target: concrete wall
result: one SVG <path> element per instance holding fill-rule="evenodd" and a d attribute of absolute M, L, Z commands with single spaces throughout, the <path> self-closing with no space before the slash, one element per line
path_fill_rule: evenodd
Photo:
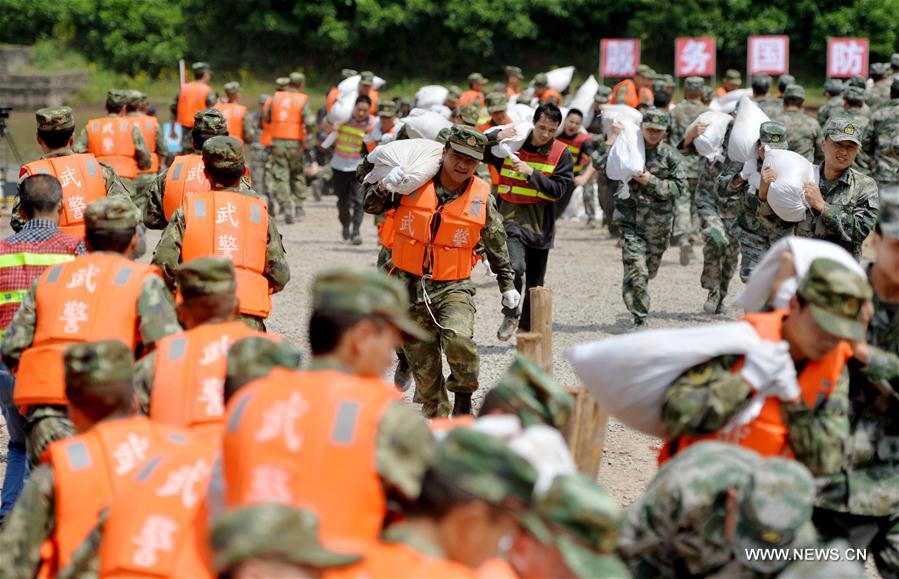
<path fill-rule="evenodd" d="M 68 101 L 89 81 L 90 73 L 85 70 L 68 72 L 20 74 L 14 71 L 31 64 L 32 48 L 26 46 L 0 45 L 0 104 L 11 105 L 17 108 L 34 109 L 49 106 L 58 106 Z"/>
<path fill-rule="evenodd" d="M 30 66 L 32 59 L 32 48 L 28 46 L 0 44 L 0 73 L 11 73 L 24 66 Z"/>

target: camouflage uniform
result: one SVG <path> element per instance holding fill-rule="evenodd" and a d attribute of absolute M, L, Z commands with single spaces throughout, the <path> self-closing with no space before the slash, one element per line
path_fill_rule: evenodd
<path fill-rule="evenodd" d="M 825 94 L 829 100 L 817 110 L 817 118 L 819 126 L 823 127 L 828 119 L 834 114 L 843 110 L 843 93 L 844 87 L 842 81 L 838 79 L 828 79 L 825 83 Z"/>
<path fill-rule="evenodd" d="M 144 281 L 137 304 L 140 351 L 146 352 L 151 350 L 157 340 L 180 330 L 172 298 L 161 278 L 155 275 L 148 275 Z M 31 407 L 25 415 L 26 425 L 27 448 L 30 464 L 37 465 L 48 443 L 72 435 L 72 428 L 66 407 L 43 405 Z M 4 334 L 0 349 L 4 362 L 11 368 L 17 366 L 24 351 L 32 345 L 38 322 L 36 295 L 37 279 L 31 289 L 23 298 L 19 309 Z M 136 228 L 138 222 L 137 213 L 129 201 L 108 198 L 95 201 L 85 209 L 85 224 L 88 229 L 109 229 Z"/>
<path fill-rule="evenodd" d="M 69 129 L 74 129 L 75 123 L 72 109 L 68 107 L 42 108 L 36 112 L 37 127 L 38 131 L 61 131 Z M 113 168 L 103 162 L 99 161 L 104 180 L 107 197 L 122 199 L 132 205 L 131 196 Z M 10 221 L 11 228 L 16 232 L 20 231 L 26 221 L 19 216 L 19 198 L 21 194 L 24 180 L 20 178 L 17 187 L 17 195 L 11 210 Z M 40 159 L 47 159 L 74 154 L 73 150 L 68 148 L 62 148 L 43 154 Z"/>
<path fill-rule="evenodd" d="M 274 214 L 273 210 L 275 207 L 276 200 L 274 194 L 274 179 L 272 173 L 271 144 L 266 147 L 266 156 L 264 189 L 269 203 L 270 211 Z M 286 90 L 290 82 L 288 77 L 278 77 L 275 81 L 276 88 L 275 92 Z M 260 130 L 262 126 L 262 120 L 265 119 L 265 113 L 267 108 L 271 106 L 271 99 L 268 99 L 268 105 L 263 104 L 260 120 Z"/>
<path fill-rule="evenodd" d="M 194 152 L 190 128 L 182 126 L 181 141 L 181 154 L 189 154 Z M 191 65 L 192 73 L 196 76 L 211 70 L 209 64 L 205 62 L 196 62 Z M 216 104 L 218 98 L 214 90 L 210 90 L 205 99 L 205 107 L 210 108 Z M 178 104 L 180 93 L 176 94 L 170 109 L 172 117 L 172 127 L 176 122 Z"/>
<path fill-rule="evenodd" d="M 629 508 L 619 544 L 619 552 L 629 565 L 635 579 L 666 577 L 710 577 L 752 579 L 783 577 L 863 576 L 864 570 L 858 563 L 849 565 L 850 575 L 835 575 L 846 570 L 846 563 L 834 563 L 809 571 L 804 563 L 791 563 L 785 558 L 748 557 L 748 549 L 800 549 L 821 547 L 811 518 L 816 484 L 807 469 L 797 462 L 780 457 L 764 458 L 749 450 L 716 442 L 704 442 L 690 447 L 662 467 L 651 482 L 643 496 Z"/>
<path fill-rule="evenodd" d="M 682 154 L 681 168 L 687 180 L 687 187 L 675 200 L 675 214 L 673 232 L 673 237 L 683 247 L 691 244 L 698 235 L 699 221 L 697 210 L 697 185 L 700 175 L 701 158 L 694 150 L 679 148 L 685 137 L 689 126 L 695 121 L 698 116 L 707 110 L 698 97 L 680 102 L 670 114 L 670 126 L 666 141 Z M 691 91 L 700 96 L 704 85 L 703 79 L 699 77 L 688 77 L 685 81 L 685 91 Z"/>
<path fill-rule="evenodd" d="M 687 370 L 669 386 L 665 393 L 661 414 L 671 451 L 676 452 L 683 436 L 693 437 L 718 433 L 746 406 L 755 391 L 767 389 L 775 380 L 769 378 L 769 384 L 750 385 L 741 373 L 734 371 L 735 365 L 746 358 L 738 355 L 725 355 L 710 359 Z M 827 476 L 838 472 L 844 460 L 843 444 L 849 433 L 849 370 L 844 365 L 837 383 L 827 398 L 819 399 L 810 407 L 802 396 L 793 401 L 781 401 L 780 406 L 784 424 L 787 429 L 787 441 L 795 459 L 803 464 L 816 476 Z M 859 320 L 864 302 L 870 298 L 871 291 L 865 280 L 847 268 L 828 258 L 813 261 L 796 294 L 815 309 L 815 318 L 822 330 L 837 338 L 854 341 L 864 337 L 864 326 Z M 793 361 L 799 375 L 806 360 Z M 850 304 L 857 306 L 851 313 L 846 311 Z"/>
<path fill-rule="evenodd" d="M 826 240 L 841 246 L 859 260 L 862 256 L 862 245 L 877 221 L 879 206 L 878 188 L 874 180 L 855 171 L 851 167 L 843 172 L 836 181 L 826 181 L 824 175 L 824 162 L 818 169 L 819 187 L 825 202 L 823 210 L 819 213 L 813 209 L 808 210 L 806 218 L 795 227 L 798 235 Z M 837 117 L 830 120 L 825 128 L 826 138 L 836 141 L 849 141 L 859 144 L 861 135 L 852 122 L 842 117 Z"/>
<path fill-rule="evenodd" d="M 158 173 L 148 172 L 140 172 L 135 180 L 135 186 L 133 198 L 135 204 L 141 211 L 146 205 L 149 190 L 158 177 Z M 149 101 L 147 95 L 138 91 L 129 90 L 126 97 L 127 117 L 137 117 L 145 114 L 139 109 Z M 168 152 L 165 136 L 160 125 L 156 130 L 155 147 L 155 153 L 160 161 L 160 166 L 165 162 Z"/>
<path fill-rule="evenodd" d="M 272 144 L 269 150 L 269 160 L 266 171 L 270 178 L 266 188 L 286 213 L 292 212 L 297 216 L 305 215 L 303 205 L 307 196 L 304 169 L 304 142 L 299 140 L 272 139 Z M 309 136 L 315 129 L 315 117 L 307 100 L 302 112 L 305 133 Z M 283 90 L 290 93 L 301 93 L 300 88 L 305 82 L 305 76 L 295 72 L 289 75 L 290 85 Z M 271 122 L 271 104 L 263 112 L 266 122 Z M 294 221 L 291 215 L 290 222 Z"/>
<path fill-rule="evenodd" d="M 783 109 L 776 119 L 786 127 L 786 133 L 788 137 L 788 150 L 795 152 L 805 157 L 808 161 L 813 163 L 823 157 L 821 142 L 823 138 L 821 126 L 801 109 Z M 784 98 L 799 99 L 805 100 L 805 89 L 798 85 L 789 85 L 784 93 Z"/>
<path fill-rule="evenodd" d="M 611 216 L 613 209 L 613 203 L 609 185 L 604 173 L 596 171 L 594 175 L 593 183 L 587 183 L 584 188 L 583 199 L 587 220 L 587 227 L 595 227 L 597 205 L 602 209 L 605 223 L 611 224 Z M 606 155 L 605 144 L 605 136 L 602 129 L 601 105 L 608 103 L 611 89 L 605 85 L 600 85 L 594 97 L 594 112 L 589 124 L 586 128 L 593 141 L 594 152 L 590 159 Z"/>
<path fill-rule="evenodd" d="M 731 163 L 723 169 L 717 183 L 718 199 L 736 199 L 738 204 L 734 236 L 739 240 L 741 253 L 740 277 L 745 284 L 753 269 L 767 251 L 776 241 L 793 232 L 794 224 L 783 220 L 775 214 L 767 202 L 761 200 L 758 195 L 758 191 L 751 189 L 748 180 L 737 186 L 733 180 L 740 176 L 742 165 L 738 163 Z M 762 123 L 760 131 L 760 143 L 775 149 L 787 149 L 788 138 L 783 124 L 776 122 Z M 758 159 L 757 172 L 761 172 L 762 160 Z"/>
<path fill-rule="evenodd" d="M 633 180 L 628 183 L 628 198 L 615 197 L 614 221 L 621 234 L 624 275 L 622 286 L 624 303 L 638 326 L 644 323 L 650 307 L 650 297 L 648 293 L 648 282 L 656 276 L 663 255 L 668 246 L 674 219 L 674 202 L 689 185 L 681 166 L 681 155 L 663 140 L 655 148 L 646 150 L 645 170 L 652 174 L 649 184 L 643 186 Z M 643 118 L 643 128 L 668 129 L 668 115 L 655 109 L 648 109 Z M 605 172 L 606 156 L 600 160 L 601 171 Z"/>
<path fill-rule="evenodd" d="M 250 141 L 250 151 L 249 164 L 253 185 L 262 196 L 267 196 L 268 192 L 265 187 L 266 183 L 266 168 L 268 156 L 268 148 L 261 143 L 262 131 L 262 123 L 263 113 L 261 109 L 246 114 L 254 128 L 253 137 Z M 259 98 L 259 105 L 262 106 L 271 98 L 270 95 L 262 94 Z"/>
<path fill-rule="evenodd" d="M 182 250 L 181 246 L 185 231 L 184 207 L 179 207 L 172 215 L 171 219 L 163 232 L 155 251 L 152 263 L 161 269 L 165 280 L 170 289 L 175 290 L 176 273 L 181 261 Z M 272 293 L 280 292 L 290 279 L 290 268 L 280 234 L 273 219 L 269 219 L 267 240 L 266 261 L 263 274 L 269 283 L 269 288 Z M 203 148 L 203 160 L 205 166 L 225 170 L 238 170 L 245 166 L 242 143 L 230 137 L 218 136 L 207 140 Z M 238 186 L 230 187 L 213 184 L 212 190 L 231 191 L 237 192 L 253 197 L 258 197 L 255 191 L 247 186 L 242 180 Z M 244 313 L 242 317 L 251 327 L 265 332 L 264 320 Z"/>
<path fill-rule="evenodd" d="M 862 141 L 864 151 L 871 157 L 873 164 L 873 176 L 882 190 L 890 189 L 899 191 L 899 135 L 899 98 L 890 100 L 877 110 L 873 112 Z M 893 81 L 892 86 L 899 90 L 899 76 Z"/>
<path fill-rule="evenodd" d="M 866 103 L 873 111 L 885 105 L 890 101 L 890 86 L 891 82 L 890 73 L 890 66 L 886 63 L 872 63 L 870 67 L 870 75 L 875 84 L 867 92 L 866 99 Z"/>
<path fill-rule="evenodd" d="M 574 407 L 572 396 L 531 359 L 518 354 L 495 385 L 488 393 L 488 397 L 503 401 L 495 408 L 489 409 L 491 414 L 498 410 L 518 416 L 525 427 L 540 424 L 545 424 L 562 431 L 568 422 Z M 479 416 L 483 416 L 488 409 L 482 407 Z"/>
<path fill-rule="evenodd" d="M 417 389 L 423 402 L 422 411 L 426 417 L 447 416 L 452 408 L 449 403 L 447 391 L 469 396 L 478 389 L 479 356 L 473 339 L 475 312 L 474 296 L 476 287 L 470 278 L 453 281 L 437 281 L 396 269 L 388 259 L 383 268 L 405 284 L 412 299 L 411 316 L 416 323 L 432 332 L 435 339 L 405 345 L 404 351 L 411 367 Z M 496 274 L 500 292 L 514 290 L 514 275 L 506 246 L 506 234 L 501 217 L 491 195 L 486 205 L 486 219 L 476 253 L 485 254 L 492 270 Z M 452 128 L 449 143 L 462 149 L 463 154 L 482 156 L 487 141 L 483 134 L 473 129 L 457 125 Z M 399 206 L 400 200 L 392 193 L 381 190 L 379 183 L 367 186 L 364 199 L 364 208 L 367 213 L 378 215 Z M 439 172 L 433 181 L 439 203 L 445 205 L 462 194 L 465 190 L 453 191 L 446 188 L 439 182 Z M 442 358 L 445 353 L 450 370 L 450 377 L 444 378 Z M 467 144 L 473 137 L 475 145 Z"/>
<path fill-rule="evenodd" d="M 848 106 L 832 112 L 831 118 L 839 117 L 848 119 L 852 122 L 859 134 L 863 139 L 871 119 L 870 110 L 863 103 L 864 90 L 854 86 L 847 86 L 844 98 Z M 871 158 L 861 145 L 857 152 L 855 161 L 851 167 L 865 176 L 872 176 Z"/>

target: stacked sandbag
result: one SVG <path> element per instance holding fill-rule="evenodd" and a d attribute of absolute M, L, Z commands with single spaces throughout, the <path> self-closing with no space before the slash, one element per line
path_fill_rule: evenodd
<path fill-rule="evenodd" d="M 327 114 L 327 120 L 333 125 L 348 122 L 351 118 L 353 109 L 358 95 L 356 91 L 349 92 L 340 94 Z"/>
<path fill-rule="evenodd" d="M 626 121 L 638 126 L 642 123 L 642 113 L 639 111 L 627 105 L 609 104 L 605 104 L 601 106 L 602 112 L 602 129 L 607 139 L 612 135 L 612 126 L 615 120 Z"/>
<path fill-rule="evenodd" d="M 367 160 L 375 166 L 365 177 L 363 183 L 382 183 L 386 190 L 402 195 L 410 194 L 432 179 L 439 170 L 444 148 L 442 144 L 436 141 L 422 138 L 416 138 L 396 141 L 378 146 L 367 156 Z"/>
<path fill-rule="evenodd" d="M 621 132 L 610 149 L 606 165 L 606 172 L 608 179 L 622 182 L 615 196 L 621 199 L 626 199 L 630 197 L 628 184 L 634 176 L 642 173 L 645 168 L 645 144 L 639 126 L 624 119 L 621 123 L 623 127 Z"/>
<path fill-rule="evenodd" d="M 739 101 L 744 97 L 751 98 L 753 94 L 751 89 L 739 89 L 728 92 L 721 96 L 716 98 L 710 103 L 709 108 L 715 111 L 722 112 L 726 114 L 731 114 L 735 109 Z"/>
<path fill-rule="evenodd" d="M 435 139 L 440 131 L 445 128 L 449 128 L 453 125 L 448 119 L 441 114 L 433 111 L 415 108 L 410 113 L 404 120 L 406 131 L 410 138 Z"/>
<path fill-rule="evenodd" d="M 507 113 L 515 124 L 524 123 L 532 123 L 535 109 L 525 104 L 517 103 L 513 105 L 511 103 L 507 108 Z"/>
<path fill-rule="evenodd" d="M 721 153 L 728 126 L 731 120 L 730 115 L 715 111 L 705 111 L 696 118 L 687 129 L 687 133 L 698 124 L 703 124 L 707 125 L 705 131 L 694 139 L 693 144 L 698 154 L 704 157 L 710 161 L 714 161 Z"/>
<path fill-rule="evenodd" d="M 599 86 L 598 82 L 592 74 L 578 89 L 570 103 L 569 108 L 577 109 L 586 115 L 588 111 L 592 109 L 594 98 Z"/>
<path fill-rule="evenodd" d="M 415 99 L 415 106 L 419 108 L 428 109 L 436 105 L 443 106 L 448 96 L 449 92 L 447 88 L 439 85 L 427 85 L 422 87 L 416 92 Z"/>
<path fill-rule="evenodd" d="M 551 70 L 546 72 L 548 87 L 553 89 L 561 93 L 568 88 L 572 81 L 575 70 L 575 66 L 567 66 Z"/>
<path fill-rule="evenodd" d="M 767 203 L 780 218 L 789 222 L 798 222 L 803 220 L 809 207 L 805 199 L 804 188 L 806 184 L 815 182 L 815 173 L 813 165 L 803 156 L 788 150 L 773 149 L 766 151 L 762 169 L 766 167 L 771 167 L 776 175 L 776 180 L 770 184 L 767 194 Z"/>
<path fill-rule="evenodd" d="M 757 154 L 756 146 L 759 139 L 761 124 L 770 120 L 754 101 L 745 96 L 740 99 L 739 111 L 735 120 L 728 145 L 728 155 L 731 160 L 743 163 L 756 159 Z"/>
<path fill-rule="evenodd" d="M 495 156 L 499 158 L 515 157 L 515 153 L 522 147 L 534 125 L 529 121 L 513 124 L 515 130 L 515 134 L 502 140 L 491 148 L 491 153 Z M 504 129 L 510 125 L 506 125 L 501 128 Z"/>
<path fill-rule="evenodd" d="M 341 94 L 352 92 L 358 92 L 358 88 L 361 78 L 361 74 L 357 74 L 341 81 L 338 85 L 338 89 Z M 372 85 L 375 90 L 380 89 L 386 82 L 382 77 L 374 76 Z"/>

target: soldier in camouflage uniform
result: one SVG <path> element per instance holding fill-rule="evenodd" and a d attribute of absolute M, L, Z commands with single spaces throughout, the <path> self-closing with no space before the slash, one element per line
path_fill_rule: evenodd
<path fill-rule="evenodd" d="M 663 255 L 668 246 L 673 226 L 676 199 L 686 190 L 688 183 L 682 168 L 682 159 L 675 149 L 663 141 L 669 123 L 667 114 L 655 109 L 649 109 L 643 114 L 642 135 L 645 145 L 645 170 L 629 182 L 626 196 L 616 195 L 614 217 L 615 223 L 621 233 L 624 274 L 622 288 L 625 305 L 632 315 L 635 327 L 645 325 L 650 305 L 648 282 L 656 276 Z M 599 163 L 603 173 L 608 156 L 606 155 Z M 620 127 L 614 127 L 615 138 L 619 137 Z"/>
<path fill-rule="evenodd" d="M 255 111 L 247 113 L 247 116 L 254 127 L 253 137 L 250 143 L 250 155 L 248 164 L 250 169 L 253 186 L 261 196 L 266 196 L 268 191 L 265 189 L 266 181 L 266 174 L 265 170 L 268 157 L 268 147 L 262 144 L 261 140 L 262 136 L 262 120 L 263 108 L 266 103 L 271 97 L 271 95 L 261 94 L 258 100 L 259 109 Z"/>
<path fill-rule="evenodd" d="M 861 577 L 864 573 L 861 564 L 848 562 L 818 563 L 793 562 L 781 557 L 750 556 L 749 549 L 800 549 L 821 547 L 811 518 L 815 494 L 815 482 L 807 469 L 797 462 L 780 457 L 764 458 L 749 450 L 717 442 L 704 442 L 687 449 L 660 469 L 641 498 L 629 508 L 619 544 L 619 552 L 629 565 L 635 579 L 666 577 L 737 577 L 747 579 L 782 577 Z"/>
<path fill-rule="evenodd" d="M 861 136 L 865 136 L 870 119 L 870 110 L 864 103 L 864 90 L 859 87 L 850 85 L 845 88 L 842 108 L 834 111 L 830 117 L 842 117 L 850 120 L 856 127 Z M 855 161 L 851 168 L 864 175 L 871 176 L 871 159 L 863 147 L 859 147 Z"/>
<path fill-rule="evenodd" d="M 473 338 L 475 315 L 474 295 L 475 287 L 470 278 L 448 281 L 436 281 L 430 278 L 429 271 L 421 276 L 396 268 L 389 259 L 384 267 L 405 284 L 412 299 L 411 316 L 421 326 L 433 333 L 433 340 L 406 345 L 404 349 L 423 403 L 422 411 L 426 417 L 447 416 L 452 409 L 453 414 L 471 414 L 471 396 L 478 388 L 479 359 Z M 469 127 L 453 125 L 447 142 L 441 168 L 433 180 L 439 206 L 443 206 L 463 195 L 477 165 L 470 165 L 471 175 L 454 190 L 443 184 L 453 182 L 458 171 L 451 172 L 450 166 L 458 167 L 460 156 L 482 161 L 488 141 L 483 134 Z M 521 299 L 514 285 L 514 273 L 510 264 L 503 221 L 491 194 L 485 207 L 486 215 L 476 253 L 485 254 L 503 296 L 503 304 L 515 308 Z M 367 213 L 378 215 L 400 206 L 400 198 L 375 183 L 365 187 L 364 208 Z M 442 358 L 445 353 L 450 369 L 450 376 L 444 379 Z M 455 393 L 454 405 L 450 407 L 447 391 Z"/>
<path fill-rule="evenodd" d="M 270 211 L 274 216 L 274 210 L 279 208 L 279 212 L 283 212 L 283 208 L 276 207 L 277 201 L 273 193 L 274 189 L 272 172 L 271 143 L 266 146 L 266 162 L 264 174 L 264 189 L 268 198 Z M 285 90 L 290 81 L 288 77 L 277 77 L 275 80 L 275 92 Z M 271 99 L 268 99 L 267 103 L 263 104 L 262 112 L 260 116 L 260 132 L 262 129 L 262 123 L 265 117 L 265 110 L 271 104 Z"/>
<path fill-rule="evenodd" d="M 138 339 L 137 353 L 152 351 L 156 341 L 168 335 L 180 331 L 173 300 L 162 279 L 156 275 L 147 275 L 144 281 L 136 307 L 138 315 L 137 325 Z M 87 231 L 87 249 L 91 252 L 115 252 L 131 259 L 133 246 L 122 250 L 93 245 L 91 241 L 92 232 L 123 234 L 131 233 L 133 239 L 137 234 L 138 214 L 129 200 L 106 198 L 91 203 L 85 210 L 85 223 Z M 53 405 L 32 406 L 25 414 L 26 426 L 26 444 L 31 466 L 38 464 L 43 451 L 50 442 L 73 434 L 66 407 Z M 21 305 L 5 333 L 0 348 L 4 363 L 12 370 L 16 369 L 24 352 L 32 346 L 41 313 L 36 300 L 37 287 L 40 280 L 36 280 L 30 291 L 23 297 Z M 119 238 L 113 237 L 110 241 L 117 242 Z"/>
<path fill-rule="evenodd" d="M 517 416 L 525 427 L 540 424 L 545 424 L 562 431 L 568 422 L 574 407 L 572 396 L 550 376 L 534 362 L 525 356 L 517 355 L 492 389 L 487 392 L 477 416 L 481 417 L 496 414 L 509 414 Z"/>
<path fill-rule="evenodd" d="M 874 85 L 867 91 L 866 104 L 874 111 L 885 105 L 891 100 L 890 89 L 892 80 L 889 63 L 872 63 L 870 67 L 870 78 L 874 81 Z"/>
<path fill-rule="evenodd" d="M 140 172 L 135 181 L 134 203 L 141 211 L 146 205 L 149 190 L 158 176 L 155 172 Z M 148 105 L 148 95 L 135 90 L 128 90 L 126 97 L 126 117 L 140 117 L 146 115 L 144 108 Z M 155 144 L 155 153 L 160 160 L 160 164 L 164 163 L 168 153 L 165 137 L 161 128 L 157 122 Z"/>
<path fill-rule="evenodd" d="M 611 228 L 611 217 L 613 210 L 612 192 L 604 173 L 594 170 L 592 181 L 588 182 L 584 188 L 584 203 L 588 228 L 596 228 L 596 209 L 598 205 L 602 211 L 604 224 Z M 595 93 L 592 114 L 589 121 L 586 125 L 586 130 L 591 136 L 594 146 L 594 152 L 590 159 L 605 156 L 605 135 L 602 129 L 602 105 L 607 104 L 612 91 L 607 85 L 600 85 Z M 597 153 L 598 148 L 602 150 Z"/>
<path fill-rule="evenodd" d="M 318 577 L 353 564 L 361 560 L 359 555 L 330 550 L 322 544 L 318 518 L 313 511 L 276 504 L 260 504 L 236 509 L 215 519 L 210 536 L 213 565 L 218 577 Z"/>
<path fill-rule="evenodd" d="M 876 253 L 876 260 L 868 269 L 868 278 L 873 288 L 873 312 L 867 330 L 867 344 L 857 344 L 855 348 L 856 363 L 850 365 L 849 412 L 851 432 L 847 442 L 843 468 L 826 480 L 819 493 L 814 522 L 824 536 L 845 538 L 858 548 L 866 548 L 872 551 L 881 577 L 895 577 L 899 572 L 899 472 L 896 460 L 899 454 L 899 374 L 899 270 L 895 266 L 899 253 L 899 193 L 881 197 L 881 209 L 872 244 Z"/>
<path fill-rule="evenodd" d="M 675 201 L 675 217 L 673 233 L 673 241 L 677 242 L 680 249 L 680 263 L 684 266 L 688 265 L 693 254 L 692 246 L 698 236 L 699 222 L 696 194 L 700 171 L 701 158 L 695 150 L 690 148 L 681 148 L 681 144 L 685 139 L 688 127 L 707 109 L 701 102 L 704 86 L 704 79 L 695 76 L 686 78 L 684 88 L 684 101 L 679 104 L 670 115 L 671 125 L 667 135 L 668 143 L 679 151 L 683 158 L 681 166 L 688 181 L 687 189 Z"/>
<path fill-rule="evenodd" d="M 242 143 L 234 138 L 222 136 L 210 138 L 203 146 L 203 161 L 213 191 L 231 191 L 254 197 L 259 197 L 255 191 L 246 185 L 242 178 L 232 184 L 224 181 L 226 175 L 244 172 L 245 166 Z M 175 290 L 176 273 L 182 260 L 182 244 L 185 232 L 184 206 L 177 208 L 163 232 L 155 251 L 152 263 L 160 268 L 170 289 Z M 273 219 L 269 219 L 266 243 L 265 266 L 262 274 L 268 281 L 270 293 L 277 293 L 285 287 L 290 278 L 290 268 L 280 234 Z M 251 327 L 265 332 L 264 318 L 242 313 L 242 317 Z"/>
<path fill-rule="evenodd" d="M 879 209 L 878 188 L 873 179 L 857 172 L 851 168 L 861 141 L 861 132 L 852 121 L 842 117 L 834 117 L 825 126 L 823 146 L 824 152 L 824 161 L 818 168 L 818 183 L 805 184 L 805 200 L 810 208 L 806 213 L 806 219 L 795 226 L 797 235 L 826 240 L 841 246 L 849 252 L 859 261 L 862 256 L 862 245 L 876 223 Z"/>
<path fill-rule="evenodd" d="M 737 163 L 729 163 L 722 171 L 717 183 L 718 198 L 726 203 L 732 199 L 736 199 L 738 204 L 734 234 L 740 243 L 741 255 L 740 277 L 745 284 L 753 269 L 770 247 L 781 238 L 792 233 L 795 225 L 785 221 L 776 215 L 757 189 L 751 186 L 748 180 L 752 171 L 744 165 Z M 765 154 L 765 148 L 786 149 L 788 140 L 786 130 L 783 124 L 771 121 L 763 123 L 760 128 L 760 138 L 757 148 L 759 157 L 754 172 L 760 172 Z M 760 185 L 766 197 L 768 186 L 775 176 L 772 171 L 760 180 Z"/>
<path fill-rule="evenodd" d="M 819 125 L 823 128 L 826 122 L 832 115 L 841 111 L 843 107 L 843 94 L 844 88 L 841 79 L 829 79 L 825 82 L 824 91 L 825 95 L 828 99 L 826 103 L 820 107 L 817 112 L 817 118 Z"/>
<path fill-rule="evenodd" d="M 783 109 L 776 119 L 784 125 L 789 136 L 788 145 L 788 150 L 795 152 L 805 157 L 808 161 L 813 163 L 820 160 L 823 156 L 821 148 L 822 129 L 815 120 L 804 112 L 805 89 L 798 84 L 790 84 L 782 94 L 783 102 Z"/>
<path fill-rule="evenodd" d="M 780 101 L 773 98 L 769 95 L 772 80 L 770 76 L 766 74 L 754 74 L 751 78 L 751 86 L 753 93 L 753 99 L 762 111 L 772 120 L 781 112 L 781 105 Z"/>
<path fill-rule="evenodd" d="M 839 472 L 844 460 L 844 443 L 849 433 L 849 369 L 841 355 L 832 356 L 850 342 L 864 339 L 867 304 L 871 297 L 871 288 L 861 276 L 838 262 L 820 257 L 812 262 L 787 310 L 782 310 L 778 329 L 783 341 L 776 344 L 767 340 L 744 355 L 728 355 L 718 356 L 689 368 L 666 389 L 660 416 L 669 439 L 662 454 L 676 456 L 700 437 L 715 437 L 741 443 L 742 430 L 727 430 L 735 418 L 758 395 L 777 403 L 786 432 L 784 441 L 773 444 L 787 446 L 794 457 L 816 476 L 828 476 Z M 804 373 L 810 362 L 832 360 L 833 368 L 827 371 L 839 375 L 829 394 L 820 394 L 811 404 L 806 398 L 812 395 L 797 383 L 811 379 Z M 751 415 L 740 421 L 751 429 L 756 418 Z"/>
<path fill-rule="evenodd" d="M 42 151 L 41 160 L 75 154 L 72 148 L 75 122 L 71 107 L 51 107 L 36 110 L 37 139 Z M 103 175 L 107 197 L 125 200 L 133 206 L 130 195 L 113 168 L 102 161 L 98 161 Z M 19 201 L 24 179 L 20 178 L 17 185 L 17 195 L 12 207 L 10 217 L 10 227 L 17 232 L 26 224 L 19 211 Z"/>
<path fill-rule="evenodd" d="M 295 219 L 305 216 L 304 204 L 307 196 L 304 169 L 304 160 L 303 153 L 305 146 L 305 141 L 273 138 L 269 154 L 269 162 L 265 170 L 270 179 L 265 188 L 276 198 L 287 223 L 293 223 Z M 315 131 L 316 118 L 307 100 L 302 111 L 302 120 L 306 136 L 311 135 Z M 289 83 L 283 90 L 290 93 L 301 93 L 305 84 L 305 75 L 293 71 L 289 76 Z M 270 104 L 264 111 L 265 122 L 272 122 L 272 108 Z"/>
<path fill-rule="evenodd" d="M 870 156 L 873 163 L 873 176 L 882 192 L 899 191 L 899 77 L 893 79 L 890 89 L 890 101 L 873 112 L 862 141 L 864 151 Z"/>

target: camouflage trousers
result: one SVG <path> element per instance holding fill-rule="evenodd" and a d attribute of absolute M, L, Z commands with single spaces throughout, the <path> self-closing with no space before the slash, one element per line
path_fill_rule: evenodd
<path fill-rule="evenodd" d="M 253 188 L 261 195 L 265 195 L 267 191 L 266 188 L 266 168 L 268 156 L 268 149 L 260 144 L 255 143 L 250 146 L 249 165 L 250 172 Z"/>
<path fill-rule="evenodd" d="M 635 319 L 643 320 L 648 315 L 650 304 L 650 297 L 648 291 L 648 282 L 656 276 L 664 253 L 668 247 L 671 229 L 669 221 L 669 227 L 664 227 L 648 229 L 638 229 L 630 227 L 619 227 L 622 243 L 623 273 L 622 294 L 626 307 Z"/>
<path fill-rule="evenodd" d="M 844 539 L 852 548 L 865 549 L 872 553 L 878 572 L 883 579 L 899 579 L 899 516 L 865 516 L 816 508 L 813 515 L 813 521 L 823 541 L 835 539 Z"/>
<path fill-rule="evenodd" d="M 43 454 L 50 443 L 74 435 L 74 429 L 65 406 L 40 406 L 30 410 L 25 416 L 26 448 L 29 464 L 32 469 L 39 465 Z"/>
<path fill-rule="evenodd" d="M 583 187 L 583 201 L 588 223 L 593 223 L 596 218 L 597 190 L 598 186 L 595 180 L 592 180 Z"/>
<path fill-rule="evenodd" d="M 733 228 L 727 226 L 714 208 L 700 206 L 698 211 L 702 222 L 702 236 L 704 241 L 703 252 L 704 261 L 700 281 L 703 288 L 710 291 L 719 290 L 722 295 L 726 295 L 740 258 L 740 245 L 738 240 L 732 233 Z"/>
<path fill-rule="evenodd" d="M 737 226 L 734 229 L 734 235 L 739 241 L 741 254 L 740 273 L 740 277 L 743 282 L 747 282 L 753 270 L 771 246 L 781 238 L 789 234 L 789 231 L 781 234 L 775 234 L 771 235 L 748 231 L 744 228 Z"/>
<path fill-rule="evenodd" d="M 265 318 L 260 317 L 247 314 L 241 314 L 240 317 L 243 322 L 252 329 L 261 332 L 267 332 L 265 324 Z"/>
<path fill-rule="evenodd" d="M 696 196 L 698 178 L 690 178 L 688 181 L 688 191 L 680 193 L 675 200 L 675 213 L 673 230 L 672 235 L 677 242 L 682 243 L 686 241 L 691 243 L 698 237 L 700 226 L 700 220 L 697 209 Z"/>
<path fill-rule="evenodd" d="M 266 190 L 279 204 L 283 209 L 291 201 L 295 202 L 297 207 L 302 207 L 307 195 L 304 171 L 303 149 L 299 147 L 286 147 L 274 145 L 270 148 L 269 158 L 265 168 L 266 174 Z"/>
<path fill-rule="evenodd" d="M 144 213 L 149 196 L 149 190 L 157 180 L 158 176 L 156 173 L 141 173 L 135 180 L 135 188 L 131 196 L 133 202 L 138 209 Z"/>
<path fill-rule="evenodd" d="M 136 197 L 137 185 L 137 178 L 128 178 L 120 177 L 120 180 L 128 193 L 130 198 L 134 201 Z M 144 206 L 138 205 L 139 210 Z"/>
<path fill-rule="evenodd" d="M 433 340 L 407 344 L 403 348 L 414 378 L 417 392 L 422 402 L 422 414 L 428 418 L 449 416 L 452 408 L 447 392 L 474 393 L 478 387 L 479 358 L 473 338 L 475 309 L 473 289 L 460 289 L 443 289 L 440 294 L 431 298 L 429 310 L 423 299 L 412 305 L 410 313 L 413 320 L 433 336 Z M 445 354 L 449 369 L 449 377 L 444 377 L 442 359 Z"/>

